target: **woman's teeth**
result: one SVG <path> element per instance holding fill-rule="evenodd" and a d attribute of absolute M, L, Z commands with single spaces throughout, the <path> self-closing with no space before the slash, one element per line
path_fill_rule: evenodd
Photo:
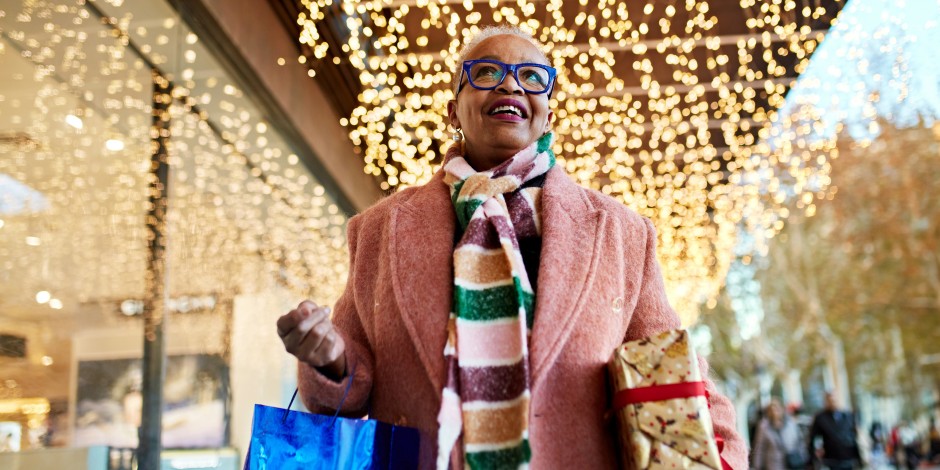
<path fill-rule="evenodd" d="M 522 117 L 522 112 L 519 108 L 512 106 L 505 105 L 503 106 L 499 106 L 493 109 L 490 113 L 490 115 L 493 115 L 501 113 L 507 113 Z"/>

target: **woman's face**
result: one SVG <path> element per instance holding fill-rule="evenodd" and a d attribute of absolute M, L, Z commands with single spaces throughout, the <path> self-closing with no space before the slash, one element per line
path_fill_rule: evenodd
<path fill-rule="evenodd" d="M 465 143 L 465 158 L 478 171 L 484 171 L 500 164 L 531 144 L 550 129 L 553 113 L 549 108 L 549 93 L 527 95 L 510 73 L 502 83 L 493 90 L 478 90 L 469 85 L 465 73 L 462 79 L 462 88 L 455 99 L 448 103 L 448 111 L 452 126 L 463 131 Z M 514 35 L 497 35 L 484 40 L 467 55 L 466 60 L 483 59 L 493 59 L 509 64 L 526 63 L 538 63 L 549 65 L 536 46 L 525 39 Z M 493 112 L 505 105 L 517 107 L 519 115 L 507 112 Z"/>
<path fill-rule="evenodd" d="M 770 419 L 774 420 L 778 420 L 784 416 L 783 411 L 782 405 L 776 401 L 772 401 L 768 407 L 768 415 Z"/>

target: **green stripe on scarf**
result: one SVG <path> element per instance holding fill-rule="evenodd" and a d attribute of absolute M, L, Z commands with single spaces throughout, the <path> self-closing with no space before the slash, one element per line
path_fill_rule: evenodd
<path fill-rule="evenodd" d="M 454 293 L 454 304 L 459 318 L 474 321 L 484 321 L 516 317 L 518 313 L 518 308 L 520 304 L 525 308 L 528 325 L 531 329 L 531 320 L 534 315 L 534 305 L 535 299 L 533 294 L 522 291 L 520 281 L 514 277 L 514 284 L 483 289 L 468 289 L 461 286 L 455 286 Z"/>
<path fill-rule="evenodd" d="M 471 219 L 473 214 L 479 206 L 483 204 L 484 201 L 477 199 L 472 199 L 458 202 L 460 192 L 466 181 L 462 180 L 454 184 L 451 190 L 451 199 L 457 216 L 458 222 L 461 232 L 465 230 Z"/>
<path fill-rule="evenodd" d="M 553 134 L 547 133 L 540 137 L 537 141 L 537 152 L 540 153 L 549 152 L 550 161 L 549 168 L 554 167 L 555 160 L 555 156 L 553 152 L 551 152 L 551 147 L 553 139 Z"/>
<path fill-rule="evenodd" d="M 531 459 L 531 450 L 528 439 L 524 439 L 519 445 L 510 448 L 493 451 L 488 451 L 468 453 L 466 456 L 468 467 L 473 470 L 518 470 L 520 462 L 529 462 Z"/>
<path fill-rule="evenodd" d="M 517 297 L 517 305 L 521 305 L 524 309 L 526 316 L 526 323 L 527 329 L 531 331 L 534 320 L 534 314 L 535 294 L 525 291 L 522 286 L 519 278 L 515 277 L 513 278 Z"/>
<path fill-rule="evenodd" d="M 465 230 L 469 223 L 474 213 L 485 201 L 478 199 L 469 199 L 461 201 L 455 201 L 455 209 L 461 230 Z"/>

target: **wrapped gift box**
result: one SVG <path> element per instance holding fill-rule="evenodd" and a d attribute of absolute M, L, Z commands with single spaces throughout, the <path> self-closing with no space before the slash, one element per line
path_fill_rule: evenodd
<path fill-rule="evenodd" d="M 722 469 L 704 386 L 694 349 L 690 347 L 686 330 L 673 330 L 651 337 L 625 343 L 616 349 L 608 365 L 614 394 L 613 410 L 619 431 L 618 439 L 621 451 L 621 460 L 625 468 L 648 469 Z"/>

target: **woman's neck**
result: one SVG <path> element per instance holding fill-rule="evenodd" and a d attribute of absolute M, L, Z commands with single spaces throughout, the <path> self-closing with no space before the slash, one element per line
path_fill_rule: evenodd
<path fill-rule="evenodd" d="M 519 152 L 512 153 L 507 155 L 503 154 L 498 154 L 487 156 L 485 159 L 467 152 L 464 155 L 464 159 L 468 162 L 473 169 L 479 172 L 487 171 L 492 169 L 507 161 Z"/>
<path fill-rule="evenodd" d="M 472 146 L 469 142 L 464 141 L 462 148 L 462 153 L 464 158 L 476 171 L 481 172 L 490 170 L 512 158 L 524 149 L 517 149 L 495 148 L 490 147 L 486 148 L 480 148 Z"/>

